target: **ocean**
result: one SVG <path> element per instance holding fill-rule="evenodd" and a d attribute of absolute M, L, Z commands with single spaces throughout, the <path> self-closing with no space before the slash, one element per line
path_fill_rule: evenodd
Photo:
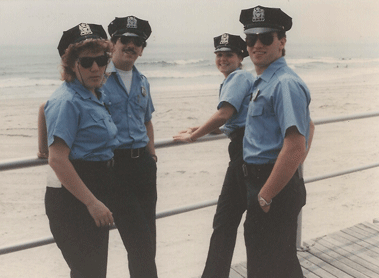
<path fill-rule="evenodd" d="M 152 96 L 191 90 L 199 91 L 217 89 L 224 78 L 218 71 L 214 63 L 213 43 L 201 45 L 164 44 L 148 43 L 143 54 L 136 62 L 136 66 L 150 81 Z M 1 46 L 0 57 L 0 99 L 29 98 L 48 98 L 51 94 L 61 83 L 59 69 L 60 58 L 55 45 L 23 45 L 21 46 Z M 379 71 L 379 45 L 347 44 L 296 44 L 286 43 L 286 58 L 288 65 L 292 68 L 307 82 L 321 82 L 326 78 L 331 78 L 344 76 L 349 77 L 361 71 Z M 254 73 L 253 65 L 248 57 L 243 60 L 243 68 Z"/>

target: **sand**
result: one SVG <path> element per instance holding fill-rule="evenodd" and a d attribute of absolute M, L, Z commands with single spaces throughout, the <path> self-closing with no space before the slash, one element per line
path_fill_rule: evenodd
<path fill-rule="evenodd" d="M 228 163 L 227 146 L 229 142 L 225 139 L 211 142 L 190 144 L 157 150 L 158 158 L 158 212 L 205 201 L 217 199 Z M 314 238 L 365 221 L 371 221 L 379 216 L 379 169 L 375 168 L 361 172 L 307 184 L 307 204 L 303 210 L 303 240 Z M 0 193 L 0 247 L 51 236 L 43 204 L 47 166 L 1 172 Z M 377 118 L 372 118 L 317 126 L 311 151 L 304 166 L 306 178 L 377 162 L 379 151 L 379 127 Z M 182 277 L 198 277 L 202 273 L 207 253 L 215 206 L 197 211 L 157 220 L 157 264 L 159 277 L 173 278 Z M 330 117 L 376 111 L 379 106 L 379 89 L 378 72 L 366 71 L 355 72 L 350 69 L 340 69 L 332 75 L 327 72 L 305 79 L 312 93 L 311 115 L 314 120 Z M 217 101 L 217 86 L 213 90 L 201 91 L 193 90 L 153 95 L 156 111 L 153 120 L 156 140 L 170 138 L 180 130 L 204 122 L 214 111 Z M 1 161 L 35 156 L 37 148 L 37 107 L 46 99 L 0 100 L 0 117 Z M 55 244 L 1 256 L 0 277 L 33 278 L 69 277 L 68 268 Z M 108 277 L 128 277 L 126 253 L 117 232 L 112 230 L 110 243 Z M 243 228 L 241 223 L 233 262 L 245 261 Z"/>

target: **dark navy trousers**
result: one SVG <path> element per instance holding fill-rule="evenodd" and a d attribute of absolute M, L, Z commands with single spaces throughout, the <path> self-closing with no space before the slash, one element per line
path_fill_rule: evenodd
<path fill-rule="evenodd" d="M 221 192 L 219 196 L 216 211 L 213 222 L 213 232 L 211 237 L 207 260 L 202 276 L 202 278 L 228 278 L 235 246 L 237 234 L 237 230 L 241 221 L 242 216 L 246 209 L 246 188 L 244 182 L 242 168 L 243 159 L 242 156 L 242 149 L 243 129 L 238 132 L 236 137 L 232 139 L 228 148 L 230 159 Z"/>
<path fill-rule="evenodd" d="M 137 159 L 116 150 L 114 158 L 115 162 L 114 170 L 117 182 L 111 201 L 112 203 L 111 207 L 116 225 L 128 254 L 129 269 L 131 278 L 157 278 L 157 272 L 155 260 L 156 250 L 156 204 L 157 200 L 156 177 L 157 168 L 155 161 L 147 151 L 143 152 Z"/>
<path fill-rule="evenodd" d="M 47 187 L 45 198 L 45 208 L 49 221 L 50 229 L 57 245 L 60 249 L 70 269 L 70 277 L 75 278 L 105 278 L 107 270 L 108 247 L 109 231 L 109 227 L 97 227 L 86 206 L 75 197 L 65 188 L 55 188 Z M 71 161 L 76 171 L 84 183 L 93 194 L 108 207 L 108 202 L 113 181 L 112 169 L 102 162 L 77 161 Z"/>
<path fill-rule="evenodd" d="M 268 213 L 265 213 L 260 206 L 257 199 L 257 195 L 269 176 L 271 172 L 273 165 L 248 165 L 247 170 L 246 182 L 248 201 L 246 220 L 244 225 L 245 241 L 247 253 L 247 266 L 248 278 L 303 278 L 301 267 L 297 255 L 296 243 L 297 225 L 297 219 L 300 212 L 306 201 L 306 192 L 303 179 L 299 177 L 298 171 L 280 193 L 274 197 Z"/>

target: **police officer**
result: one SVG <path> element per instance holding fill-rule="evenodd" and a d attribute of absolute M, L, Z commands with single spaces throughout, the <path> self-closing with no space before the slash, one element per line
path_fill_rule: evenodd
<path fill-rule="evenodd" d="M 117 138 L 120 142 L 115 151 L 115 174 L 118 181 L 118 186 L 114 193 L 111 206 L 115 222 L 128 253 L 130 276 L 134 278 L 157 278 L 157 273 L 155 261 L 156 247 L 156 203 L 157 199 L 156 180 L 156 164 L 157 158 L 155 154 L 153 125 L 151 121 L 154 108 L 147 78 L 136 69 L 134 62 L 142 55 L 151 32 L 151 28 L 148 22 L 133 16 L 128 16 L 121 18 L 116 18 L 109 24 L 108 29 L 114 48 L 112 59 L 107 71 L 110 75 L 104 87 L 107 97 L 106 102 L 118 130 Z"/>
<path fill-rule="evenodd" d="M 202 126 L 198 127 L 190 128 L 173 137 L 175 141 L 193 142 L 197 139 L 211 132 L 221 132 L 227 135 L 231 141 L 228 148 L 230 160 L 220 195 L 218 200 L 216 212 L 213 222 L 213 231 L 210 243 L 208 255 L 202 278 L 225 278 L 229 277 L 231 262 L 234 250 L 238 227 L 240 223 L 242 216 L 246 209 L 246 191 L 242 171 L 242 141 L 244 133 L 247 112 L 253 81 L 253 77 L 251 73 L 241 69 L 244 57 L 248 56 L 245 41 L 239 36 L 226 33 L 214 38 L 214 44 L 216 57 L 215 62 L 219 71 L 224 75 L 225 79 L 221 85 L 217 110 Z"/>
<path fill-rule="evenodd" d="M 254 83 L 252 91 L 252 99 L 249 106 L 243 143 L 243 157 L 245 162 L 243 166 L 247 188 L 248 202 L 245 226 L 245 241 L 247 249 L 247 261 L 248 277 L 271 277 L 292 278 L 303 277 L 300 265 L 297 257 L 296 242 L 297 217 L 306 200 L 306 193 L 304 183 L 297 170 L 306 155 L 307 141 L 309 137 L 311 124 L 309 106 L 311 99 L 309 90 L 303 81 L 288 67 L 284 58 L 285 53 L 286 33 L 292 27 L 292 18 L 279 9 L 258 6 L 253 8 L 241 11 L 240 21 L 244 26 L 248 52 L 258 76 Z"/>
<path fill-rule="evenodd" d="M 111 51 L 111 45 L 102 26 L 94 24 L 81 23 L 63 33 L 58 48 L 62 61 L 62 78 L 65 82 L 51 95 L 44 108 L 46 119 L 49 150 L 49 163 L 60 182 L 49 183 L 46 190 L 45 201 L 46 213 L 49 219 L 50 228 L 56 243 L 60 249 L 71 271 L 70 277 L 77 278 L 102 278 L 106 277 L 108 247 L 109 225 L 113 224 L 113 218 L 107 203 L 112 182 L 113 151 L 118 144 L 116 137 L 117 129 L 103 103 L 104 95 L 100 88 L 102 84 L 109 58 L 107 53 Z"/>

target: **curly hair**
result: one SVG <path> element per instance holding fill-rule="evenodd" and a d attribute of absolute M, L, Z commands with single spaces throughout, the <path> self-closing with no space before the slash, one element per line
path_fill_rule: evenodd
<path fill-rule="evenodd" d="M 101 39 L 89 39 L 84 41 L 77 43 L 69 45 L 64 54 L 61 58 L 61 80 L 68 82 L 72 82 L 76 77 L 76 75 L 73 69 L 78 58 L 81 53 L 85 51 L 99 52 L 102 51 L 111 59 L 112 46 L 113 47 L 111 42 L 107 40 Z"/>

